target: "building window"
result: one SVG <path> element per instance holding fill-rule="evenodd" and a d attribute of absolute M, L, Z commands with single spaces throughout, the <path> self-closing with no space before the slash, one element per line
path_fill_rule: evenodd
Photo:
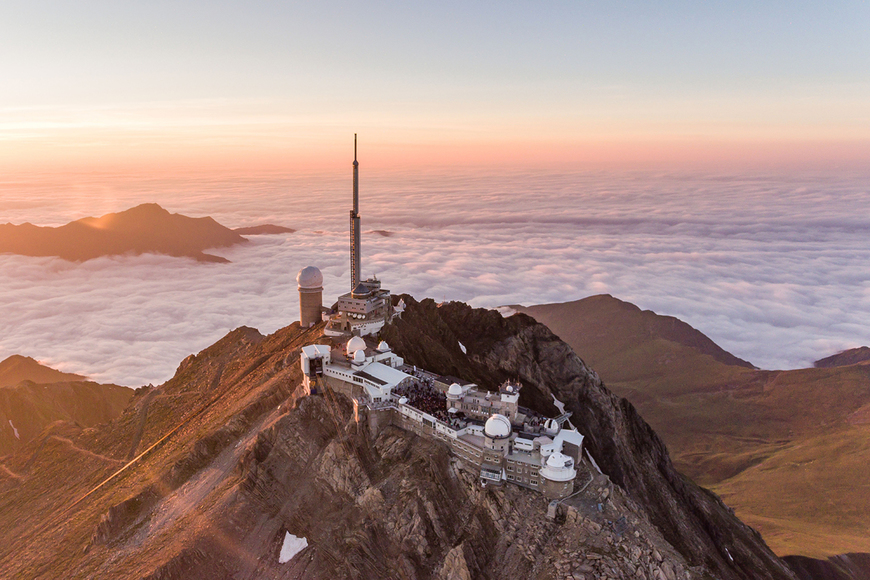
<path fill-rule="evenodd" d="M 531 485 L 538 485 L 538 481 L 536 480 L 532 480 L 530 481 Z"/>

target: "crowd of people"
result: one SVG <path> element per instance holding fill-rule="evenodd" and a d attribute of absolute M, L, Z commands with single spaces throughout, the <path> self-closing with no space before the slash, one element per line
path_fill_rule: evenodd
<path fill-rule="evenodd" d="M 394 397 L 407 397 L 407 404 L 434 417 L 454 429 L 458 429 L 462 427 L 459 420 L 447 412 L 446 395 L 434 386 L 434 381 L 430 378 L 421 378 L 409 385 L 402 385 L 393 389 Z"/>
<path fill-rule="evenodd" d="M 424 412 L 437 417 L 436 413 L 439 411 L 446 412 L 446 396 L 432 385 L 431 380 L 424 379 L 413 382 L 409 385 L 400 386 L 393 389 L 393 393 L 400 397 L 407 397 L 410 405 Z"/>

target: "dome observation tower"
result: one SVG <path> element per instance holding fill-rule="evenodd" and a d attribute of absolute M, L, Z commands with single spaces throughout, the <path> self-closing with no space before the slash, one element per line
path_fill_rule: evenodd
<path fill-rule="evenodd" d="M 506 463 L 506 458 L 512 434 L 512 426 L 508 418 L 500 414 L 493 414 L 486 422 L 484 426 L 484 446 L 482 455 L 481 476 L 487 483 L 500 485 L 504 479 L 504 471 Z"/>
<path fill-rule="evenodd" d="M 565 497 L 573 493 L 574 481 L 576 474 L 574 467 L 574 459 L 560 452 L 554 452 L 547 459 L 545 465 L 541 468 L 539 473 L 542 480 L 541 492 L 550 499 L 556 499 Z"/>
<path fill-rule="evenodd" d="M 460 411 L 462 406 L 462 400 L 464 396 L 462 387 L 457 383 L 452 383 L 449 387 L 446 393 L 446 400 L 448 412 L 456 413 Z"/>
<path fill-rule="evenodd" d="M 321 321 L 323 281 L 323 276 L 320 270 L 313 266 L 308 266 L 299 271 L 297 277 L 297 281 L 299 294 L 300 312 L 300 323 L 303 328 L 308 328 Z"/>

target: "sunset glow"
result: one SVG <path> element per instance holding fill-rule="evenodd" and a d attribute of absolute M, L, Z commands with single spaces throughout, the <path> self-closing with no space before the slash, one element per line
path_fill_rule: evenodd
<path fill-rule="evenodd" d="M 90 3 L 86 5 L 9 3 L 0 8 L 0 73 L 4 79 L 0 102 L 0 167 L 4 172 L 135 169 L 171 172 L 182 170 L 288 170 L 337 167 L 344 163 L 344 145 L 350 132 L 365 133 L 369 167 L 401 169 L 417 165 L 597 167 L 789 166 L 866 167 L 870 149 L 870 48 L 864 26 L 870 19 L 867 4 L 849 3 L 833 7 L 793 4 L 759 6 L 749 3 L 717 8 L 680 3 L 652 8 L 640 3 L 603 8 L 591 3 L 453 6 L 371 4 L 313 9 L 304 4 L 244 5 L 240 3 Z"/>

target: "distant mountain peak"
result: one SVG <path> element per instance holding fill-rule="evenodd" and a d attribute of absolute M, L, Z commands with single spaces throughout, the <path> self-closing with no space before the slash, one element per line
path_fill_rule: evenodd
<path fill-rule="evenodd" d="M 853 365 L 870 361 L 870 347 L 863 346 L 846 350 L 819 360 L 815 361 L 814 366 L 817 368 L 828 368 Z"/>
<path fill-rule="evenodd" d="M 59 227 L 41 227 L 28 224 L 16 225 L 10 224 L 0 225 L 0 253 L 11 253 L 29 256 L 54 256 L 71 261 L 81 262 L 104 256 L 125 255 L 137 255 L 147 253 L 162 254 L 177 257 L 188 257 L 207 262 L 228 262 L 225 258 L 205 253 L 206 249 L 227 247 L 248 241 L 242 235 L 220 224 L 210 217 L 194 218 L 170 212 L 156 203 L 144 203 L 124 211 L 80 219 Z"/>
<path fill-rule="evenodd" d="M 0 387 L 13 386 L 23 381 L 31 381 L 38 384 L 44 384 L 62 382 L 85 381 L 86 377 L 77 374 L 65 373 L 41 364 L 33 358 L 19 355 L 11 355 L 0 363 Z"/>
<path fill-rule="evenodd" d="M 570 302 L 555 304 L 545 304 L 528 307 L 516 306 L 516 310 L 530 315 L 547 325 L 571 344 L 570 335 L 583 325 L 583 335 L 590 337 L 597 333 L 605 335 L 615 350 L 624 350 L 628 343 L 636 345 L 658 339 L 664 340 L 687 347 L 727 365 L 755 369 L 753 364 L 726 351 L 697 329 L 673 316 L 661 315 L 649 310 L 643 310 L 634 304 L 616 298 L 609 294 L 600 294 Z M 606 346 L 594 341 L 588 347 L 593 350 Z M 580 352 L 581 356 L 589 356 L 588 352 Z"/>

